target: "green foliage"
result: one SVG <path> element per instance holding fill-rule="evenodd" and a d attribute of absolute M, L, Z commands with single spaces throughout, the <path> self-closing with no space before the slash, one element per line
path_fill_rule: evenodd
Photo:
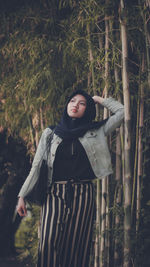
<path fill-rule="evenodd" d="M 16 206 L 18 193 L 28 173 L 30 167 L 29 158 L 27 155 L 27 150 L 25 144 L 21 138 L 16 138 L 16 139 L 9 135 L 9 133 L 5 130 L 0 132 L 0 191 L 0 223 L 1 227 L 0 238 L 0 257 L 8 256 L 14 252 L 14 236 L 17 228 L 21 220 L 14 214 Z"/>
<path fill-rule="evenodd" d="M 122 65 L 121 59 L 122 55 L 121 47 L 120 24 L 119 19 L 126 15 L 125 19 L 128 29 L 128 57 L 131 103 L 132 129 L 132 158 L 134 158 L 135 151 L 137 104 L 139 97 L 139 89 L 142 83 L 145 93 L 145 130 L 143 134 L 143 140 L 144 168 L 147 170 L 149 162 L 149 148 L 148 144 L 149 132 L 148 128 L 150 115 L 148 110 L 149 98 L 149 85 L 147 81 L 147 70 L 141 73 L 141 60 L 143 53 L 146 59 L 146 45 L 144 27 L 144 18 L 148 19 L 148 9 L 145 5 L 145 1 L 126 1 L 127 13 L 120 14 L 119 5 L 119 1 L 89 0 L 84 0 L 80 1 L 72 0 L 40 0 L 35 2 L 31 0 L 30 5 L 27 0 L 17 9 L 12 12 L 0 12 L 1 31 L 0 36 L 1 59 L 0 72 L 0 126 L 7 127 L 12 135 L 20 136 L 26 141 L 29 151 L 32 151 L 37 135 L 41 135 L 41 130 L 49 125 L 57 123 L 61 116 L 65 100 L 72 90 L 79 88 L 84 88 L 92 94 L 94 89 L 100 96 L 103 92 L 106 84 L 105 77 L 105 65 L 106 61 L 105 40 L 106 35 L 105 28 L 106 19 L 108 20 L 109 28 L 109 47 L 107 52 L 109 65 L 108 94 L 116 98 L 123 95 L 122 88 L 122 81 L 121 77 Z M 32 216 L 22 221 L 22 223 L 16 235 L 16 245 L 25 247 L 35 262 L 37 254 L 37 236 L 38 212 L 35 207 L 32 211 Z M 111 236 L 122 240 L 123 216 L 123 200 L 121 200 L 121 207 L 116 204 L 114 200 L 115 184 L 113 184 L 110 191 L 111 199 L 109 214 L 112 220 L 110 227 Z M 117 228 L 114 223 L 114 217 L 120 214 L 121 224 Z M 117 66 L 119 79 L 116 84 L 114 72 L 115 65 Z M 143 225 L 146 225 L 144 220 L 149 220 L 148 211 L 143 216 Z M 112 154 L 114 150 L 115 137 L 112 135 Z M 147 177 L 149 171 L 144 171 L 143 178 Z M 149 199 L 143 203 L 149 203 Z M 145 188 L 145 181 L 142 186 Z M 144 244 L 141 250 L 143 252 Z"/>
<path fill-rule="evenodd" d="M 38 243 L 38 234 L 39 228 L 40 212 L 39 207 L 34 206 L 31 210 L 29 208 L 28 212 L 28 216 L 23 219 L 16 233 L 15 244 L 15 246 L 24 250 L 24 253 L 26 250 L 26 255 L 28 255 L 32 263 L 35 264 L 37 261 Z"/>
<path fill-rule="evenodd" d="M 58 120 L 62 111 L 62 104 L 63 95 L 65 95 L 80 84 L 87 89 L 87 81 L 89 69 L 93 68 L 94 74 L 94 85 L 100 94 L 105 86 L 103 76 L 103 72 L 105 64 L 105 56 L 104 49 L 100 49 L 99 44 L 99 37 L 104 45 L 104 18 L 105 14 L 109 15 L 116 14 L 115 8 L 118 2 L 104 5 L 104 1 L 85 1 L 49 1 L 38 3 L 36 7 L 32 4 L 29 8 L 27 4 L 18 10 L 18 12 L 7 15 L 0 16 L 2 26 L 1 61 L 0 73 L 2 78 L 0 83 L 1 89 L 1 97 L 3 101 L 1 105 L 0 123 L 4 126 L 9 127 L 10 131 L 20 135 L 25 138 L 32 128 L 32 124 L 35 114 L 38 114 L 40 121 L 40 115 L 42 111 L 44 127 L 50 124 L 55 124 Z M 119 40 L 115 39 L 110 47 L 109 55 L 111 79 L 109 83 L 111 94 L 115 93 L 113 69 L 114 63 L 120 62 L 120 45 Z M 130 33 L 132 52 L 134 47 L 142 42 L 133 42 L 135 36 L 141 40 L 143 39 L 137 25 L 137 32 L 133 29 Z M 88 49 L 90 41 L 93 55 L 92 67 L 89 60 Z M 90 27 L 90 37 L 87 28 L 88 24 Z M 31 139 L 29 136 L 27 143 L 31 144 Z M 136 15 L 140 18 L 138 11 L 136 7 Z M 92 80 L 88 86 L 92 89 Z M 33 137 L 35 137 L 35 129 L 32 129 L 33 133 Z M 112 55 L 112 46 L 115 52 Z M 111 29 L 113 36 L 113 26 Z M 141 19 L 139 22 L 141 28 Z M 39 124 L 39 131 L 41 127 Z"/>

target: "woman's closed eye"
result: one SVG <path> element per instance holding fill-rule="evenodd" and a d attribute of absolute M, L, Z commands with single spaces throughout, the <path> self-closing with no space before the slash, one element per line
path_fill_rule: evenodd
<path fill-rule="evenodd" d="M 75 104 L 80 104 L 86 106 L 86 103 L 81 101 Z M 70 102 L 75 103 L 76 101 L 76 99 L 71 99 Z"/>
<path fill-rule="evenodd" d="M 86 103 L 84 102 L 80 102 L 80 104 L 86 106 Z"/>

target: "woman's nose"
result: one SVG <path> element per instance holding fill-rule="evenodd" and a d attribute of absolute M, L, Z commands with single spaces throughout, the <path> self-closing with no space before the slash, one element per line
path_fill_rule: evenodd
<path fill-rule="evenodd" d="M 78 103 L 76 102 L 75 101 L 73 106 L 75 107 L 78 107 Z"/>

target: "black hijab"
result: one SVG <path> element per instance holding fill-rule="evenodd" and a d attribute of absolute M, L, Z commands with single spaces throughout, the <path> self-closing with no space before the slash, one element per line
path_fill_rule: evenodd
<path fill-rule="evenodd" d="M 68 99 L 64 110 L 63 115 L 60 121 L 56 127 L 55 130 L 55 134 L 64 139 L 74 139 L 80 137 L 82 137 L 87 131 L 92 129 L 96 129 L 100 127 L 105 123 L 107 119 L 99 122 L 92 121 L 95 119 L 96 115 L 96 110 L 95 103 L 92 97 L 82 90 L 77 90 L 73 92 Z M 78 94 L 84 96 L 86 100 L 86 109 L 84 115 L 80 118 L 74 118 L 76 119 L 69 117 L 69 116 L 67 112 L 67 106 L 71 99 Z"/>

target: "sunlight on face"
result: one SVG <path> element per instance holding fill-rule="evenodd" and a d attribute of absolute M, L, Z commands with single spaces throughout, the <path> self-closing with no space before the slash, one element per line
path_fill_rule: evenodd
<path fill-rule="evenodd" d="M 84 96 L 78 94 L 76 95 L 72 98 L 68 104 L 67 108 L 67 112 L 70 117 L 75 118 L 80 118 L 84 115 L 86 108 L 86 100 Z"/>

